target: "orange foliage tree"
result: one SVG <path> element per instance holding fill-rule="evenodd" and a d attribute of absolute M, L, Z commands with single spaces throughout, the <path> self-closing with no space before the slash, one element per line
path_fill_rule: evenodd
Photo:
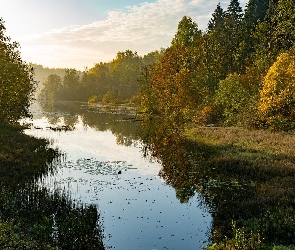
<path fill-rule="evenodd" d="M 191 117 L 192 113 L 198 105 L 202 102 L 204 94 L 208 92 L 204 82 L 205 71 L 203 61 L 203 49 L 201 43 L 200 44 L 192 47 L 178 46 L 169 48 L 159 63 L 155 64 L 151 71 L 150 82 L 155 101 L 155 105 L 158 113 L 169 117 L 181 121 Z"/>

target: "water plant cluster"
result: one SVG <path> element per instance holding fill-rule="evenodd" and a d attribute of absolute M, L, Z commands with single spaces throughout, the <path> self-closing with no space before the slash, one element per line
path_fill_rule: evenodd
<path fill-rule="evenodd" d="M 57 188 L 53 191 L 37 184 L 41 177 L 54 172 L 55 161 L 58 161 L 58 151 L 50 148 L 49 142 L 44 139 L 39 139 L 23 134 L 21 126 L 14 126 L 8 125 L 0 127 L 0 169 L 1 173 L 0 178 L 0 249 L 104 249 L 102 242 L 103 235 L 102 226 L 99 222 L 99 214 L 96 206 L 90 205 L 79 204 L 71 200 L 70 193 L 66 190 L 61 190 Z"/>

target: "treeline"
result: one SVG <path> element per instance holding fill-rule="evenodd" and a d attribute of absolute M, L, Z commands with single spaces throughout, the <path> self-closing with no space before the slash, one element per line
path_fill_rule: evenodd
<path fill-rule="evenodd" d="M 41 65 L 32 63 L 31 63 L 28 65 L 34 69 L 34 79 L 37 83 L 36 92 L 37 95 L 43 86 L 43 82 L 48 76 L 53 74 L 57 75 L 61 77 L 64 77 L 65 73 L 65 69 L 63 68 L 53 68 L 45 67 Z"/>
<path fill-rule="evenodd" d="M 199 124 L 212 124 L 230 126 L 250 126 L 266 128 L 274 130 L 290 130 L 295 128 L 294 120 L 295 116 L 295 93 L 294 50 L 295 32 L 294 28 L 295 18 L 295 4 L 293 0 L 249 0 L 244 11 L 237 0 L 231 0 L 225 11 L 218 3 L 208 24 L 206 31 L 201 31 L 191 17 L 186 16 L 179 22 L 178 29 L 169 47 L 142 57 L 131 51 L 119 52 L 114 60 L 108 63 L 99 63 L 92 68 L 82 73 L 72 69 L 68 69 L 64 78 L 51 75 L 45 80 L 41 98 L 51 100 L 73 100 L 121 103 L 125 102 L 140 103 L 142 112 L 161 115 L 183 123 L 183 121 L 192 121 Z"/>
<path fill-rule="evenodd" d="M 128 50 L 124 52 L 118 52 L 116 58 L 110 62 L 104 63 L 97 63 L 94 67 L 81 72 L 75 69 L 66 69 L 63 77 L 56 74 L 51 74 L 44 80 L 42 89 L 39 98 L 48 102 L 53 102 L 61 100 L 72 101 L 86 101 L 93 102 L 116 103 L 135 103 L 139 104 L 140 100 L 140 89 L 137 81 L 139 79 L 141 72 L 141 67 L 151 64 L 159 60 L 164 53 L 163 49 L 149 53 L 142 57 L 135 52 Z"/>
<path fill-rule="evenodd" d="M 143 73 L 144 85 L 142 97 L 144 112 L 157 113 L 181 122 L 188 119 L 201 124 L 214 124 L 230 126 L 251 126 L 267 128 L 274 130 L 287 130 L 294 129 L 295 107 L 295 87 L 294 48 L 295 34 L 293 26 L 295 22 L 295 6 L 294 1 L 290 0 L 271 1 L 267 0 L 250 0 L 243 12 L 238 0 L 231 0 L 227 10 L 223 10 L 219 3 L 213 13 L 205 33 L 201 32 L 191 18 L 186 16 L 180 21 L 176 34 L 161 60 Z"/>

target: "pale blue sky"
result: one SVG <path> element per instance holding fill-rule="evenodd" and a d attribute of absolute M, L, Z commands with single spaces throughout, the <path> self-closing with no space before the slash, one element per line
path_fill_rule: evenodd
<path fill-rule="evenodd" d="M 61 28 L 72 25 L 84 25 L 107 18 L 108 11 L 115 10 L 122 10 L 126 6 L 130 6 L 142 3 L 142 0 L 129 0 L 125 1 L 115 0 L 1 0 L 0 9 L 0 16 L 5 20 L 7 29 L 9 34 L 17 37 L 23 34 L 34 34 L 50 30 L 51 29 Z M 152 1 L 143 1 L 146 2 L 154 2 Z"/>
<path fill-rule="evenodd" d="M 176 31 L 178 23 L 184 15 L 189 15 L 204 31 L 212 13 L 220 0 L 130 0 L 124 1 L 116 0 L 1 0 L 0 15 L 4 20 L 7 28 L 6 34 L 10 36 L 12 40 L 20 42 L 22 56 L 24 60 L 52 67 L 74 67 L 82 70 L 85 66 L 91 67 L 101 61 L 109 61 L 116 57 L 117 52 L 130 49 L 142 55 L 169 45 Z M 226 9 L 229 1 L 221 1 L 221 6 Z M 243 8 L 248 0 L 240 0 Z"/>

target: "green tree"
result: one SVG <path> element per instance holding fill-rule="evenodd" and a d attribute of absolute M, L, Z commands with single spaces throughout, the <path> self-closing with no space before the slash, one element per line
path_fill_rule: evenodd
<path fill-rule="evenodd" d="M 2 123 L 15 123 L 18 119 L 29 116 L 29 108 L 36 82 L 34 81 L 33 76 L 33 69 L 26 64 L 21 58 L 19 50 L 19 44 L 15 42 L 11 42 L 10 38 L 5 35 L 5 27 L 3 19 L 0 19 L 0 91 L 0 119 Z"/>
<path fill-rule="evenodd" d="M 290 53 L 282 53 L 271 67 L 268 71 L 263 83 L 263 86 L 260 92 L 260 98 L 258 102 L 258 113 L 260 121 L 262 126 L 275 130 L 289 130 L 295 128 L 295 60 L 295 56 Z"/>
<path fill-rule="evenodd" d="M 216 105 L 221 107 L 225 125 L 242 125 L 238 123 L 242 123 L 245 115 L 245 111 L 249 109 L 247 109 L 250 97 L 248 92 L 242 85 L 239 80 L 239 76 L 237 74 L 233 74 L 228 76 L 225 80 L 220 81 L 215 97 L 215 101 Z"/>
<path fill-rule="evenodd" d="M 140 68 L 142 64 L 142 60 L 140 56 L 139 57 L 137 53 L 130 50 L 126 50 L 125 52 L 118 52 L 115 60 L 113 60 L 112 79 L 114 84 L 113 89 L 110 90 L 110 95 L 113 96 L 121 101 L 127 101 L 132 97 L 140 92 L 138 86 L 137 81 L 140 76 Z"/>
<path fill-rule="evenodd" d="M 239 73 L 243 72 L 243 66 L 241 62 L 242 56 L 239 50 L 240 44 L 242 43 L 243 39 L 242 29 L 243 11 L 238 0 L 231 0 L 227 10 L 225 14 L 225 33 L 227 40 L 224 45 L 226 48 L 228 54 L 227 67 L 227 73 Z"/>
<path fill-rule="evenodd" d="M 244 68 L 251 67 L 255 59 L 255 46 L 257 41 L 254 35 L 255 30 L 258 23 L 263 21 L 265 17 L 267 11 L 269 0 L 250 0 L 246 6 L 245 13 L 242 23 L 242 29 L 243 39 L 239 47 L 239 51 L 241 60 L 241 64 L 242 64 Z"/>
<path fill-rule="evenodd" d="M 295 33 L 293 27 L 295 20 L 295 5 L 293 0 L 272 0 L 269 4 L 268 9 L 263 22 L 258 23 L 257 27 L 254 34 L 257 41 L 255 48 L 256 64 L 261 70 L 261 72 L 266 73 L 269 68 L 274 62 L 279 54 L 286 52 L 294 45 L 295 39 Z"/>
<path fill-rule="evenodd" d="M 228 74 L 227 69 L 228 60 L 227 62 L 228 52 L 225 46 L 227 39 L 225 32 L 225 12 L 219 4 L 218 4 L 208 24 L 208 28 L 207 32 L 205 36 L 205 61 L 207 72 L 207 83 L 209 87 L 211 94 L 213 95 L 217 87 L 218 82 L 222 79 L 225 79 L 226 75 Z"/>
<path fill-rule="evenodd" d="M 62 80 L 60 76 L 54 74 L 50 74 L 43 82 L 43 87 L 41 90 L 39 97 L 39 99 L 48 103 L 52 104 L 57 100 L 57 96 L 62 87 Z"/>
<path fill-rule="evenodd" d="M 193 22 L 191 18 L 187 16 L 184 16 L 178 25 L 178 29 L 171 43 L 171 47 L 174 47 L 182 45 L 186 47 L 192 46 L 193 45 L 198 41 L 202 34 L 198 27 L 198 25 L 194 22 Z"/>
<path fill-rule="evenodd" d="M 295 4 L 293 0 L 279 0 L 276 7 L 275 15 L 273 16 L 273 20 L 276 28 L 274 31 L 274 36 L 275 38 L 274 43 L 274 47 L 275 47 L 279 54 L 283 52 L 288 50 L 294 46 L 295 42 L 295 32 L 294 28 L 295 18 Z"/>
<path fill-rule="evenodd" d="M 81 99 L 81 94 L 84 94 L 80 91 L 81 89 L 81 79 L 80 72 L 75 69 L 66 69 L 65 71 L 65 75 L 63 79 L 63 87 L 60 95 L 66 100 L 69 100 L 74 101 L 83 99 L 82 97 Z"/>
<path fill-rule="evenodd" d="M 217 30 L 220 31 L 223 29 L 224 29 L 224 21 L 225 13 L 223 9 L 220 5 L 220 3 L 219 2 L 216 8 L 212 14 L 212 16 L 210 20 L 209 19 L 208 28 L 208 33 L 212 32 Z"/>

